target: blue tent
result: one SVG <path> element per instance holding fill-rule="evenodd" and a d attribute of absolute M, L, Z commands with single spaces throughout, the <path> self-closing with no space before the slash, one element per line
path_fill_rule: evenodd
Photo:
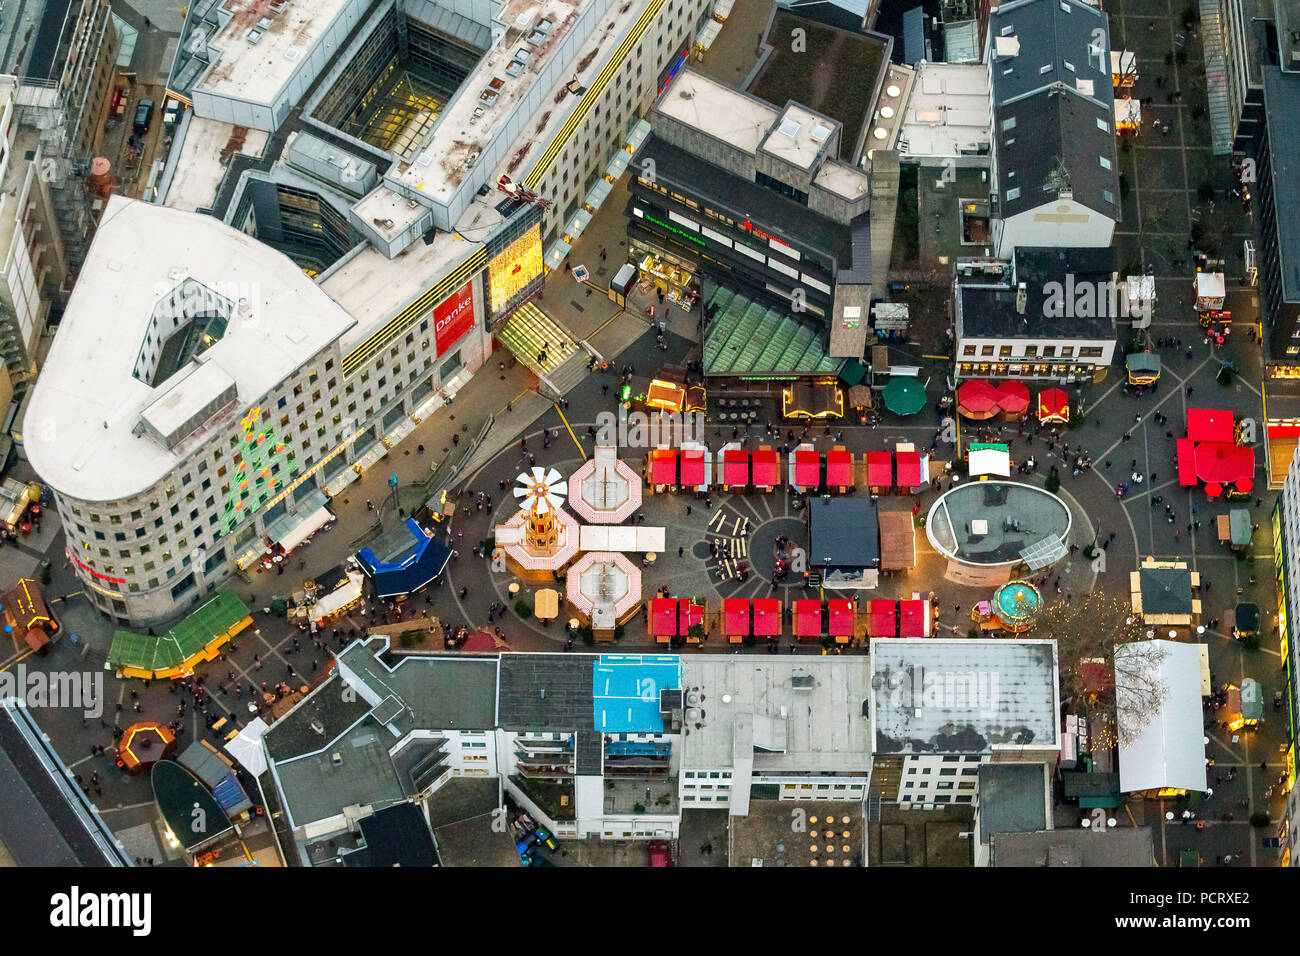
<path fill-rule="evenodd" d="M 441 573 L 451 556 L 451 549 L 428 536 L 415 520 L 408 518 L 403 524 L 381 536 L 371 545 L 361 550 L 356 557 L 362 569 L 373 580 L 379 599 L 409 594 L 425 586 Z"/>

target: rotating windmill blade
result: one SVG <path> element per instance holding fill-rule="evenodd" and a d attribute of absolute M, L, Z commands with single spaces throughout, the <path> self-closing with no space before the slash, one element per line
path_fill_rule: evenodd
<path fill-rule="evenodd" d="M 534 465 L 529 471 L 520 473 L 517 477 L 518 484 L 514 491 L 514 496 L 520 500 L 520 507 L 526 508 L 535 506 L 538 514 L 545 514 L 562 507 L 565 493 L 562 475 L 554 468 L 547 469 Z"/>

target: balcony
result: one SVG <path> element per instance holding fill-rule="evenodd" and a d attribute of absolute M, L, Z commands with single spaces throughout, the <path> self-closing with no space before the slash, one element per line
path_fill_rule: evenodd
<path fill-rule="evenodd" d="M 607 773 L 604 809 L 606 814 L 621 814 L 672 815 L 678 813 L 678 782 L 675 776 L 666 777 L 660 780 L 608 780 L 608 767 Z"/>

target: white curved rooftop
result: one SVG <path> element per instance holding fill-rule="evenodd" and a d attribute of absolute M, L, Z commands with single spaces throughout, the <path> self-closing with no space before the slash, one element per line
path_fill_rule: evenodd
<path fill-rule="evenodd" d="M 210 421 L 169 449 L 155 434 L 169 426 L 181 427 L 222 389 L 227 396 L 233 383 L 236 419 L 356 321 L 284 255 L 212 217 L 114 196 L 108 203 L 36 386 L 24 425 L 24 447 L 33 466 L 43 480 L 65 495 L 89 501 L 114 501 L 148 490 L 181 462 L 211 426 Z M 133 375 L 160 303 L 189 280 L 231 302 L 247 299 L 247 311 L 231 315 L 223 337 L 188 365 L 154 387 Z"/>

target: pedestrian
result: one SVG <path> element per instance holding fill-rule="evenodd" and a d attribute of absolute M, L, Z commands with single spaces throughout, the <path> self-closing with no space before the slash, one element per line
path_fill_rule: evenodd
<path fill-rule="evenodd" d="M 684 548 L 680 546 L 679 545 L 678 552 L 679 558 L 683 557 L 684 555 Z"/>

